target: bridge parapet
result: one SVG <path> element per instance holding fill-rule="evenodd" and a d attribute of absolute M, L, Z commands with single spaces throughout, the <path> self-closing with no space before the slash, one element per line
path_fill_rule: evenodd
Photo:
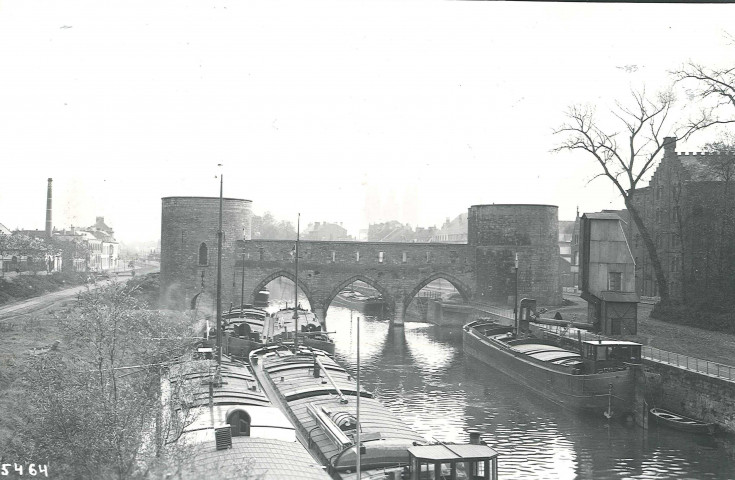
<path fill-rule="evenodd" d="M 301 241 L 298 284 L 306 294 L 313 310 L 325 312 L 340 289 L 357 280 L 365 281 L 380 291 L 393 308 L 396 322 L 401 322 L 405 308 L 417 292 L 432 280 L 442 278 L 453 284 L 465 300 L 482 299 L 507 302 L 515 290 L 514 255 L 519 254 L 518 289 L 520 297 L 536 298 L 540 304 L 553 305 L 562 302 L 558 274 L 559 251 L 557 241 L 557 207 L 546 205 L 493 205 L 471 206 L 468 213 L 468 244 L 331 241 Z M 214 296 L 215 287 L 218 199 L 197 197 L 169 197 L 162 199 L 161 272 L 162 301 L 172 308 L 189 308 L 197 299 Z M 254 292 L 266 282 L 281 276 L 293 279 L 294 261 L 294 240 L 250 240 L 250 200 L 224 199 L 222 275 L 223 303 L 239 303 L 242 289 L 245 302 L 252 301 Z"/>
<path fill-rule="evenodd" d="M 299 285 L 307 296 L 313 311 L 326 311 L 337 293 L 355 281 L 362 281 L 378 289 L 394 313 L 396 323 L 401 323 L 405 309 L 419 289 L 434 279 L 443 278 L 453 283 L 465 298 L 469 299 L 472 295 L 471 286 L 474 282 L 474 249 L 466 245 L 430 243 L 412 243 L 301 241 L 299 245 Z M 293 258 L 295 242 L 279 240 L 251 240 L 238 242 L 238 248 L 244 256 L 244 266 L 246 271 L 245 290 L 253 293 L 277 276 L 286 276 L 293 280 L 294 262 Z M 279 272 L 290 272 L 289 276 Z"/>

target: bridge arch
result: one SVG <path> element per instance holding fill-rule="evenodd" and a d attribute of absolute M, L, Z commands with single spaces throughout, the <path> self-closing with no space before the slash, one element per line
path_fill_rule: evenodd
<path fill-rule="evenodd" d="M 443 272 L 437 272 L 420 281 L 404 299 L 403 311 L 404 313 L 413 299 L 419 292 L 422 289 L 430 283 L 436 280 L 441 279 L 448 281 L 460 294 L 465 302 L 465 303 L 469 303 L 472 297 L 472 291 L 471 287 L 453 275 Z"/>
<path fill-rule="evenodd" d="M 369 285 L 379 291 L 391 311 L 395 311 L 395 300 L 388 290 L 376 280 L 363 275 L 359 274 L 348 278 L 340 283 L 334 288 L 333 288 L 324 301 L 324 310 L 325 314 L 334 299 L 342 290 L 356 281 L 360 281 Z"/>
<path fill-rule="evenodd" d="M 252 291 L 251 298 L 255 298 L 255 295 L 272 281 L 280 277 L 284 277 L 296 283 L 297 281 L 293 272 L 286 270 L 278 270 L 266 275 L 256 286 Z M 314 300 L 313 294 L 307 284 L 300 279 L 298 279 L 298 286 L 306 297 L 313 311 L 317 307 Z"/>

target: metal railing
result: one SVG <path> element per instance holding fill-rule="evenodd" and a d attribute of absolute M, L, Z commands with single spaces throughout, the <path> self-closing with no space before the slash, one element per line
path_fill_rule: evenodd
<path fill-rule="evenodd" d="M 735 367 L 705 360 L 659 349 L 654 347 L 643 345 L 641 354 L 644 359 L 679 367 L 687 370 L 720 378 L 731 381 L 735 381 Z M 543 328 L 560 336 L 577 339 L 578 329 L 548 325 Z M 580 331 L 582 340 L 590 340 L 607 339 L 605 337 L 584 331 Z"/>
<path fill-rule="evenodd" d="M 735 367 L 692 357 L 662 350 L 648 346 L 642 346 L 642 356 L 647 359 L 676 366 L 680 368 L 721 378 L 735 382 Z"/>

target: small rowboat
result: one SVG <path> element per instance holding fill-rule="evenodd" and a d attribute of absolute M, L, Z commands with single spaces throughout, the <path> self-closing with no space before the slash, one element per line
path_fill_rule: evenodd
<path fill-rule="evenodd" d="M 657 424 L 692 433 L 710 434 L 710 435 L 714 433 L 714 423 L 707 423 L 687 417 L 659 408 L 653 408 L 649 411 L 653 419 Z"/>

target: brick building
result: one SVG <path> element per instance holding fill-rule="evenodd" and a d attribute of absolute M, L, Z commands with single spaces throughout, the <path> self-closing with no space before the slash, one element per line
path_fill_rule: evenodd
<path fill-rule="evenodd" d="M 733 212 L 735 208 L 735 167 L 735 157 L 732 153 L 676 152 L 675 138 L 667 138 L 663 157 L 647 186 L 636 190 L 633 198 L 634 204 L 643 219 L 656 246 L 669 286 L 671 298 L 677 300 L 708 299 L 722 301 L 735 296 L 735 252 Z M 625 210 L 620 216 L 627 223 L 626 231 L 636 263 L 637 290 L 641 296 L 658 296 L 659 292 L 653 268 L 641 235 Z"/>
<path fill-rule="evenodd" d="M 316 222 L 312 223 L 309 223 L 306 229 L 302 232 L 301 238 L 305 240 L 336 241 L 344 241 L 353 240 L 353 238 L 348 234 L 346 229 L 342 226 L 342 223 Z"/>
<path fill-rule="evenodd" d="M 417 227 L 415 231 L 410 225 L 401 223 L 396 221 L 389 221 L 384 223 L 370 224 L 368 230 L 367 241 L 374 242 L 409 242 L 413 243 L 417 242 L 424 243 L 430 242 L 436 231 L 436 227 L 427 227 L 429 228 Z"/>
<path fill-rule="evenodd" d="M 66 255 L 65 264 L 75 271 L 92 271 L 101 272 L 115 269 L 119 267 L 119 258 L 120 250 L 119 243 L 115 240 L 113 229 L 106 224 L 103 217 L 96 217 L 95 225 L 85 228 L 76 228 L 72 226 L 69 230 L 56 230 L 52 233 L 54 239 L 70 243 L 83 245 L 83 247 L 65 249 Z"/>
<path fill-rule="evenodd" d="M 558 240 L 560 255 L 559 266 L 560 264 L 560 282 L 563 288 L 573 290 L 578 285 L 577 280 L 576 270 L 573 270 L 573 265 L 572 252 L 572 244 L 574 236 L 575 225 L 576 221 L 565 221 L 559 220 L 559 233 Z"/>
<path fill-rule="evenodd" d="M 430 240 L 433 242 L 456 243 L 467 243 L 467 213 L 463 213 L 451 220 L 448 217 L 442 227 L 437 230 Z"/>

